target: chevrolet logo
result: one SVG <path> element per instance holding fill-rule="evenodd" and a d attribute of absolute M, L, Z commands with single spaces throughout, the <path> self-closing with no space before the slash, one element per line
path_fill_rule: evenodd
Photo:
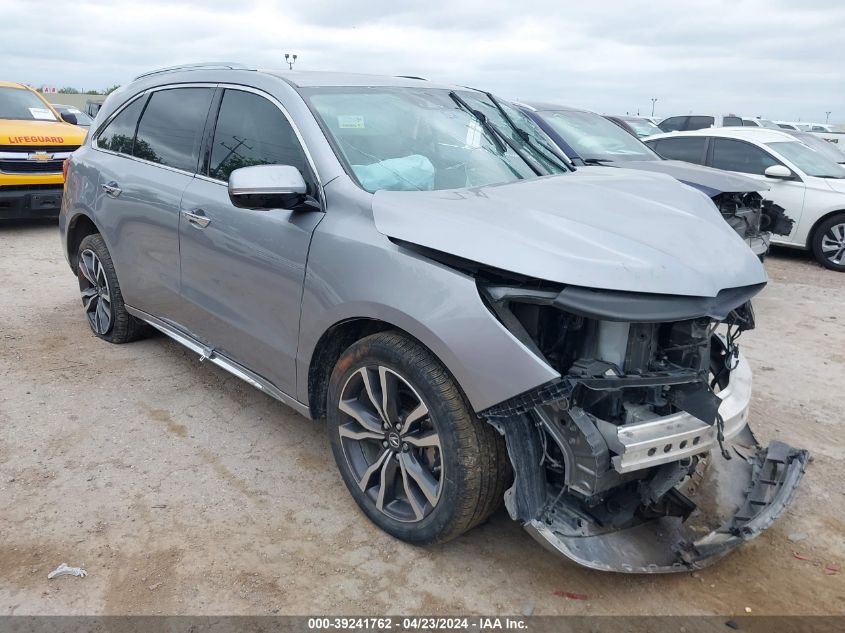
<path fill-rule="evenodd" d="M 28 160 L 41 162 L 48 161 L 52 160 L 54 156 L 53 154 L 44 152 L 36 152 L 28 154 Z"/>

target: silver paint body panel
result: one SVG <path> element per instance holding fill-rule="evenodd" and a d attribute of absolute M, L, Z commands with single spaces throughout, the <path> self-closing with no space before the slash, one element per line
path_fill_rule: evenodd
<path fill-rule="evenodd" d="M 712 296 L 723 288 L 765 282 L 765 271 L 740 238 L 725 224 L 707 197 L 666 176 L 623 170 L 586 170 L 507 185 L 459 190 L 412 193 L 363 191 L 349 178 L 296 85 L 421 85 L 414 80 L 234 70 L 207 69 L 158 73 L 143 77 L 111 94 L 98 114 L 85 145 L 73 155 L 59 223 L 67 256 L 68 227 L 84 215 L 98 227 L 113 257 L 127 304 L 225 360 L 227 368 L 248 371 L 252 381 L 267 384 L 307 415 L 310 406 L 308 376 L 317 344 L 331 327 L 352 319 L 375 319 L 403 329 L 433 351 L 458 381 L 477 412 L 556 378 L 559 374 L 518 340 L 486 309 L 472 277 L 399 246 L 388 238 L 396 238 L 514 272 L 556 282 L 642 292 Z M 290 120 L 318 177 L 322 211 L 245 211 L 230 204 L 223 183 L 96 148 L 97 131 L 132 98 L 150 90 L 180 85 L 236 87 L 261 94 L 275 103 Z M 202 229 L 180 213 L 202 209 L 211 222 Z M 107 196 L 98 185 L 115 181 L 123 191 L 117 199 Z"/>

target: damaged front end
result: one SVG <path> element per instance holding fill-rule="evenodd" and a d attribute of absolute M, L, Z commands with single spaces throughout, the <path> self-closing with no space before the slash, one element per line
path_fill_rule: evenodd
<path fill-rule="evenodd" d="M 808 453 L 777 442 L 761 449 L 747 424 L 751 395 L 751 370 L 735 342 L 742 332 L 755 326 L 750 300 L 763 284 L 723 290 L 714 298 L 705 298 L 615 291 L 479 278 L 479 288 L 490 309 L 515 336 L 559 372 L 560 378 L 480 413 L 505 436 L 516 478 L 505 498 L 509 513 L 542 543 L 579 563 L 595 569 L 633 573 L 661 573 L 704 568 L 768 527 L 789 504 L 807 463 Z"/>

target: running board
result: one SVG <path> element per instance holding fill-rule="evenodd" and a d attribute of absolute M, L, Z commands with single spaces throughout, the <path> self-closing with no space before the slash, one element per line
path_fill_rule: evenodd
<path fill-rule="evenodd" d="M 200 362 L 207 360 L 288 406 L 307 418 L 312 419 L 309 407 L 290 396 L 262 377 L 211 348 L 200 343 L 183 331 L 163 320 L 130 306 L 126 305 L 126 310 L 135 317 L 145 322 L 190 350 L 198 354 Z"/>

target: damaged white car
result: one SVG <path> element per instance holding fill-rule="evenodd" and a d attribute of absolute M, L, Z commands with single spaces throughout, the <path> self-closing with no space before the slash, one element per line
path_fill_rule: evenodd
<path fill-rule="evenodd" d="M 504 500 L 510 515 L 551 548 L 588 567 L 627 572 L 680 571 L 707 565 L 770 525 L 791 501 L 808 455 L 778 442 L 761 449 L 748 428 L 752 373 L 736 342 L 755 322 L 750 300 L 767 283 L 763 266 L 707 197 L 666 175 L 622 169 L 578 170 L 545 142 L 486 117 L 497 105 L 485 93 L 409 79 L 323 73 L 270 72 L 217 63 L 154 71 L 115 91 L 104 104 L 83 146 L 70 157 L 60 219 L 63 245 L 79 286 L 84 315 L 96 337 L 124 344 L 155 328 L 312 419 L 327 418 L 330 442 L 342 478 L 361 509 L 378 527 L 407 542 L 430 543 L 452 539 L 484 521 Z"/>

